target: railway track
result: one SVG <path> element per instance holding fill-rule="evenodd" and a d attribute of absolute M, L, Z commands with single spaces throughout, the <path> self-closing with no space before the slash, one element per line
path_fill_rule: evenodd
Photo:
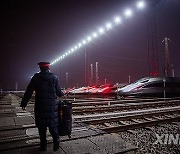
<path fill-rule="evenodd" d="M 157 125 L 163 123 L 168 123 L 178 121 L 180 121 L 180 106 L 177 108 L 163 108 L 156 110 L 151 111 L 151 110 L 142 111 L 134 112 L 133 111 L 128 113 L 126 112 L 120 113 L 119 116 L 117 112 L 117 114 L 112 114 L 112 116 L 111 116 L 108 114 L 82 117 L 77 118 L 82 122 L 102 130 L 107 132 L 109 133 L 125 131 L 130 130 L 147 127 Z M 90 120 L 88 119 L 91 118 Z"/>
<path fill-rule="evenodd" d="M 111 100 L 111 98 L 108 102 L 105 98 L 105 100 L 100 99 L 102 100 L 94 101 L 96 100 L 89 101 L 89 99 L 82 102 L 82 100 L 80 100 L 80 102 L 75 101 L 72 102 L 73 108 L 73 115 L 86 114 L 94 113 L 113 112 L 128 110 L 134 110 L 148 108 L 153 108 L 169 106 L 176 106 L 180 104 L 180 100 L 178 99 L 170 99 L 162 100 L 161 98 L 155 99 L 136 99 L 116 100 Z M 0 112 L 0 116 L 3 117 L 14 116 L 16 111 L 15 110 L 21 107 L 16 107 L 16 109 L 12 109 L 12 107 L 10 103 L 9 102 L 3 103 L 1 102 Z M 27 111 L 32 113 L 33 115 L 34 109 L 34 105 L 31 101 L 26 109 Z"/>
<path fill-rule="evenodd" d="M 118 132 L 125 131 L 144 127 L 153 126 L 162 123 L 167 123 L 171 122 L 178 121 L 180 120 L 179 112 L 180 114 L 180 105 L 179 107 L 173 108 L 167 108 L 155 110 L 155 108 L 152 112 L 151 110 L 147 111 L 141 111 L 141 110 L 137 112 L 129 111 L 131 112 L 125 112 L 113 114 L 103 114 L 91 116 L 85 116 L 77 117 L 79 116 L 74 117 L 75 124 L 76 123 L 84 123 L 92 126 L 102 130 L 103 131 L 110 133 L 114 132 Z M 30 136 L 26 135 L 26 130 L 30 129 L 31 128 L 35 128 L 34 124 L 21 127 L 23 126 L 8 127 L 2 128 L 0 130 L 0 143 L 8 143 L 18 141 L 23 141 L 30 140 L 38 138 L 38 136 Z M 158 116 L 163 116 L 163 118 L 159 118 Z M 128 121 L 132 121 L 130 123 L 126 122 Z M 116 126 L 114 126 L 114 123 L 116 123 Z M 89 121 L 89 118 L 93 118 L 91 119 Z M 143 118 L 143 123 L 142 121 Z"/>
<path fill-rule="evenodd" d="M 73 109 L 73 113 L 74 115 L 83 114 L 91 113 L 106 112 L 120 111 L 127 110 L 133 110 L 147 108 L 153 108 L 169 106 L 175 106 L 180 105 L 180 101 L 178 100 L 173 100 L 169 101 L 165 101 L 151 102 L 133 103 L 129 103 L 109 102 L 105 105 L 101 106 L 96 106 L 96 105 L 92 107 L 74 107 Z M 104 105 L 104 102 L 103 103 Z"/>
<path fill-rule="evenodd" d="M 179 121 L 180 120 L 180 116 L 179 116 L 172 118 L 167 118 L 169 117 L 165 118 L 156 120 L 152 120 L 144 122 L 140 122 L 121 126 L 115 126 L 103 128 L 100 129 L 109 133 L 116 132 L 118 132 L 125 131 L 135 129 L 147 127 L 157 125 L 161 123 L 168 123 L 176 121 Z"/>
<path fill-rule="evenodd" d="M 161 99 L 133 99 L 127 98 L 129 99 L 119 100 L 106 99 L 104 100 L 94 100 L 86 99 L 85 101 L 81 100 L 78 102 L 79 100 L 73 101 L 73 116 L 74 124 L 78 124 L 81 126 L 78 131 L 85 129 L 83 126 L 91 127 L 100 130 L 104 133 L 115 133 L 120 132 L 127 131 L 139 128 L 145 128 L 157 125 L 163 123 L 170 123 L 176 121 L 180 121 L 180 115 L 179 117 L 180 109 L 180 99 L 165 99 L 167 100 Z M 26 142 L 30 140 L 35 140 L 39 138 L 36 135 L 32 136 L 28 136 L 26 131 L 31 129 L 35 129 L 35 125 L 31 123 L 31 125 L 3 127 L 0 127 L 0 151 L 6 149 L 6 144 L 10 145 L 16 142 L 20 144 L 10 148 L 19 148 L 20 145 L 27 146 Z M 10 100 L 6 101 L 0 101 L 0 105 L 2 104 L 0 111 L 0 117 L 2 118 L 4 117 L 17 116 L 17 112 L 22 112 L 22 111 L 18 104 L 15 106 L 11 106 Z M 28 107 L 27 106 L 27 111 L 33 112 L 33 103 L 32 101 Z M 72 129 L 77 129 L 76 127 Z"/>

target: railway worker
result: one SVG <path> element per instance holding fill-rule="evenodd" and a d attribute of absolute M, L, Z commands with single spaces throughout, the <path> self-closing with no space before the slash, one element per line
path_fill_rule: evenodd
<path fill-rule="evenodd" d="M 40 72 L 35 74 L 32 78 L 26 90 L 20 106 L 21 106 L 24 111 L 26 109 L 25 108 L 34 91 L 35 91 L 35 104 L 34 108 L 35 116 L 35 123 L 38 128 L 39 135 L 40 139 L 40 146 L 39 151 L 46 151 L 47 149 L 46 131 L 48 126 L 49 130 L 49 131 L 52 136 L 54 145 L 53 150 L 56 151 L 59 149 L 59 144 L 58 123 L 58 107 L 57 96 L 63 96 L 63 93 L 60 88 L 59 83 L 57 76 L 52 73 L 50 73 L 50 63 L 48 62 L 40 62 L 38 64 L 40 68 Z"/>

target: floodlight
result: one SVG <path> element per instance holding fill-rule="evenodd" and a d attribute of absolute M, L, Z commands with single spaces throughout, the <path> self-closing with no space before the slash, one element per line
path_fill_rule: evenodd
<path fill-rule="evenodd" d="M 101 34 L 104 33 L 104 29 L 103 28 L 99 28 L 99 31 Z"/>
<path fill-rule="evenodd" d="M 137 2 L 137 8 L 142 9 L 146 6 L 145 5 L 144 1 L 140 0 L 142 1 Z"/>
<path fill-rule="evenodd" d="M 97 33 L 93 33 L 93 37 L 97 37 Z"/>
<path fill-rule="evenodd" d="M 87 36 L 87 40 L 90 41 L 93 39 L 89 36 L 88 38 Z"/>
<path fill-rule="evenodd" d="M 81 43 L 78 44 L 79 48 L 83 45 Z"/>
<path fill-rule="evenodd" d="M 106 26 L 107 30 L 108 29 L 112 28 L 112 24 L 111 23 L 107 23 Z"/>
<path fill-rule="evenodd" d="M 128 17 L 132 16 L 132 10 L 131 9 L 127 9 L 124 13 L 126 17 Z"/>
<path fill-rule="evenodd" d="M 79 43 L 75 46 L 62 55 L 51 63 L 50 65 L 52 65 L 61 60 L 65 58 L 65 57 L 73 52 L 82 46 L 83 46 L 88 43 L 94 38 L 95 38 L 101 34 L 105 33 L 105 32 L 114 27 L 114 26 L 119 24 L 122 23 L 122 19 L 121 17 L 123 16 L 116 16 L 113 20 L 113 22 L 106 23 L 105 28 L 104 26 L 99 28 L 97 32 L 93 32 L 91 35 L 84 39 Z M 136 4 L 136 8 L 141 9 L 142 9 L 145 7 L 145 3 L 144 0 L 139 0 Z M 129 8 L 125 10 L 124 13 L 123 13 L 126 18 L 129 17 L 131 17 L 133 14 L 133 10 Z"/>
<path fill-rule="evenodd" d="M 86 40 L 83 40 L 83 44 L 86 44 L 87 43 Z"/>
<path fill-rule="evenodd" d="M 117 16 L 117 17 L 114 18 L 114 22 L 117 24 L 121 23 L 121 18 Z"/>
<path fill-rule="evenodd" d="M 74 48 L 71 48 L 71 51 L 74 52 Z"/>

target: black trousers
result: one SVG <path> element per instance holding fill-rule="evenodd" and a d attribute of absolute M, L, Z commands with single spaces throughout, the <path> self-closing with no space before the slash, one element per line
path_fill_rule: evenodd
<path fill-rule="evenodd" d="M 39 134 L 40 138 L 40 145 L 42 146 L 46 146 L 47 144 L 46 135 L 47 127 L 38 127 Z M 49 127 L 49 131 L 52 136 L 53 139 L 53 143 L 55 143 L 59 142 L 59 140 L 58 127 L 56 126 L 52 126 L 54 127 Z"/>

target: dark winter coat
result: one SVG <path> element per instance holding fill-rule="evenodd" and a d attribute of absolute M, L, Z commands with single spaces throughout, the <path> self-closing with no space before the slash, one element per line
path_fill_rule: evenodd
<path fill-rule="evenodd" d="M 63 94 L 63 92 L 61 90 L 59 85 L 57 76 L 56 76 L 48 71 L 46 71 L 44 72 L 36 73 L 32 78 L 27 88 L 21 103 L 21 107 L 26 107 L 28 102 L 31 97 L 33 93 L 34 90 L 35 92 L 35 104 L 34 108 L 35 118 L 35 122 L 37 127 L 50 127 L 58 125 L 58 107 L 57 96 L 62 96 Z"/>

